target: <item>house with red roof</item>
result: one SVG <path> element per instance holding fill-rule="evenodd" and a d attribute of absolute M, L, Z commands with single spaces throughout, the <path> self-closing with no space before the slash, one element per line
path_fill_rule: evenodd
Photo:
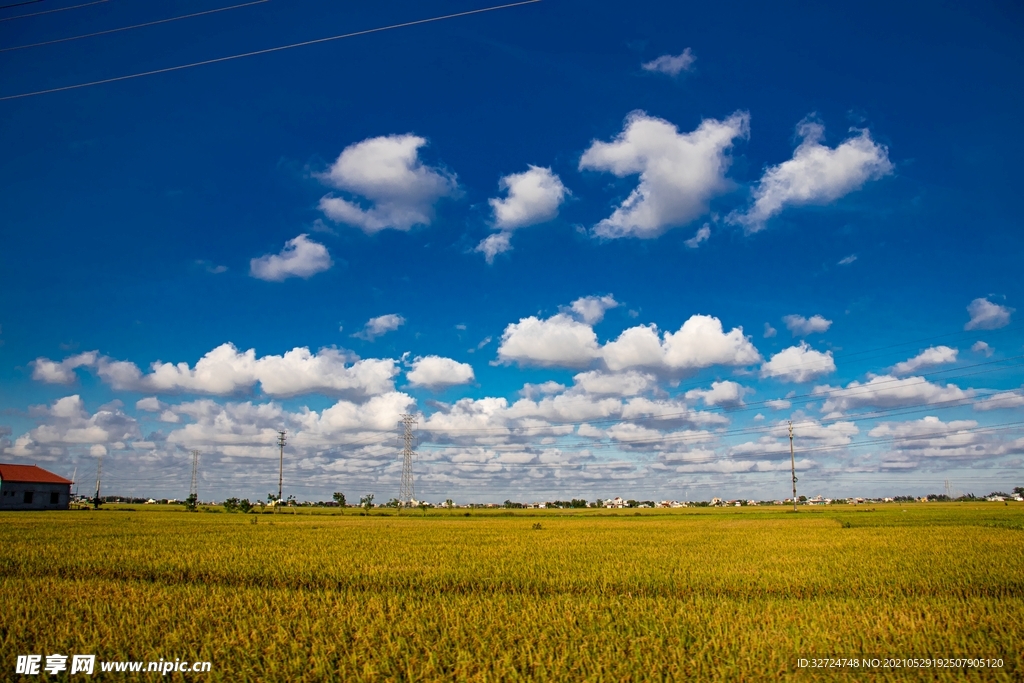
<path fill-rule="evenodd" d="M 65 510 L 69 508 L 71 486 L 73 482 L 34 465 L 0 464 L 0 511 L 9 510 Z"/>

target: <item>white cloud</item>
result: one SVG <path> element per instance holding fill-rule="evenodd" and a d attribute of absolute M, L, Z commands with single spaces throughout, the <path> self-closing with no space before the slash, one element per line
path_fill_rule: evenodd
<path fill-rule="evenodd" d="M 816 314 L 810 318 L 806 318 L 800 315 L 794 314 L 783 316 L 783 320 L 786 326 L 791 332 L 793 336 L 806 336 L 815 333 L 824 333 L 830 328 L 832 321 L 824 318 L 823 316 Z"/>
<path fill-rule="evenodd" d="M 334 265 L 327 249 L 324 245 L 308 239 L 307 234 L 301 234 L 287 241 L 283 250 L 278 254 L 269 254 L 250 260 L 250 276 L 267 281 L 279 282 L 291 277 L 300 277 L 306 279 L 316 274 L 327 270 Z"/>
<path fill-rule="evenodd" d="M 457 385 L 467 384 L 475 380 L 475 376 L 472 366 L 452 359 L 433 355 L 423 357 L 417 357 L 412 364 L 412 369 L 407 372 L 407 378 L 411 385 L 425 387 L 434 389 Z"/>
<path fill-rule="evenodd" d="M 820 352 L 812 348 L 805 342 L 801 342 L 799 346 L 789 347 L 772 356 L 770 360 L 763 364 L 761 370 L 761 376 L 776 378 L 784 381 L 801 383 L 834 372 L 836 368 L 831 351 Z"/>
<path fill-rule="evenodd" d="M 765 401 L 765 405 L 775 410 L 785 410 L 791 408 L 791 401 L 784 399 L 775 399 L 771 400 Z"/>
<path fill-rule="evenodd" d="M 547 168 L 530 165 L 527 171 L 502 177 L 499 182 L 499 188 L 507 193 L 505 198 L 492 198 L 488 200 L 493 212 L 495 228 L 501 231 L 484 238 L 474 250 L 483 253 L 488 264 L 492 264 L 497 255 L 511 250 L 511 233 L 516 229 L 549 221 L 557 216 L 559 207 L 569 192 L 557 175 Z"/>
<path fill-rule="evenodd" d="M 326 182 L 334 187 L 366 198 L 373 205 L 367 210 L 357 203 L 329 195 L 324 196 L 320 202 L 320 209 L 332 220 L 358 227 L 369 234 L 388 228 L 406 231 L 417 225 L 429 225 L 434 217 L 434 205 L 440 198 L 454 195 L 458 191 L 455 176 L 442 169 L 424 165 L 419 157 L 419 149 L 428 143 L 426 139 L 415 135 L 407 134 L 371 138 L 347 147 L 323 177 Z"/>
<path fill-rule="evenodd" d="M 956 362 L 958 354 L 957 349 L 942 345 L 926 349 L 914 357 L 896 364 L 890 369 L 893 375 L 905 375 L 914 373 L 921 369 L 949 363 Z"/>
<path fill-rule="evenodd" d="M 713 381 L 711 388 L 706 390 L 694 389 L 686 392 L 685 397 L 691 400 L 702 399 L 706 406 L 738 407 L 743 405 L 743 396 L 753 390 L 743 386 L 735 381 Z"/>
<path fill-rule="evenodd" d="M 750 365 L 761 360 L 760 354 L 743 333 L 742 328 L 735 328 L 725 334 L 719 318 L 703 315 L 692 315 L 675 333 L 666 332 L 660 340 L 655 325 L 643 325 L 626 329 L 613 341 L 606 343 L 602 349 L 602 357 L 607 367 L 613 371 L 619 371 L 630 368 L 646 368 L 685 372 L 715 365 L 740 366 Z"/>
<path fill-rule="evenodd" d="M 29 362 L 33 369 L 32 376 L 34 380 L 52 384 L 72 384 L 78 379 L 74 370 L 79 367 L 90 367 L 96 364 L 98 354 L 95 350 L 70 356 L 59 363 L 46 358 L 41 357 Z"/>
<path fill-rule="evenodd" d="M 332 395 L 370 396 L 390 392 L 393 387 L 392 378 L 399 372 L 393 359 L 358 359 L 353 355 L 331 348 L 322 348 L 314 355 L 306 346 L 290 350 L 281 356 L 270 355 L 257 359 L 255 366 L 256 376 L 265 394 L 277 397 L 287 397 L 310 393 L 321 393 Z"/>
<path fill-rule="evenodd" d="M 123 449 L 125 441 L 141 437 L 141 433 L 135 420 L 120 411 L 120 401 L 100 407 L 95 414 L 90 415 L 86 410 L 84 402 L 79 395 L 71 395 L 54 401 L 50 406 L 35 406 L 31 412 L 42 423 L 14 441 L 15 445 L 6 452 L 19 457 L 56 457 L 67 453 L 68 449 L 91 447 L 97 452 L 96 445 L 104 448 Z"/>
<path fill-rule="evenodd" d="M 526 383 L 518 393 L 523 397 L 532 400 L 539 396 L 561 393 L 566 390 L 566 385 L 550 380 L 539 384 Z"/>
<path fill-rule="evenodd" d="M 1008 391 L 998 393 L 979 401 L 974 404 L 974 409 L 980 411 L 1015 408 L 1024 406 L 1024 392 L 1020 391 Z"/>
<path fill-rule="evenodd" d="M 774 338 L 777 334 L 777 330 L 770 325 L 767 321 L 764 325 L 764 332 L 763 334 L 764 338 Z"/>
<path fill-rule="evenodd" d="M 639 184 L 612 214 L 594 227 L 594 234 L 607 238 L 633 237 L 655 238 L 670 228 L 686 224 L 707 212 L 712 198 L 727 191 L 731 185 L 724 176 L 731 161 L 727 153 L 736 138 L 746 138 L 749 130 L 749 114 L 738 112 L 723 121 L 706 118 L 694 132 L 681 134 L 673 124 L 637 110 L 627 117 L 623 131 L 611 142 L 594 141 L 582 156 L 579 165 L 580 170 L 606 171 L 620 177 L 640 174 Z"/>
<path fill-rule="evenodd" d="M 994 349 L 990 345 L 983 341 L 978 340 L 971 348 L 972 352 L 983 354 L 987 357 L 991 357 L 994 353 Z"/>
<path fill-rule="evenodd" d="M 257 357 L 254 348 L 241 352 L 232 343 L 225 343 L 208 352 L 191 367 L 186 362 L 172 363 L 157 361 L 151 364 L 149 374 L 144 374 L 135 363 L 100 357 L 95 364 L 97 375 L 115 390 L 167 393 L 199 393 L 225 396 L 249 391 L 258 381 L 266 395 L 285 397 L 309 393 L 323 393 L 333 395 L 369 396 L 393 390 L 393 377 L 399 372 L 393 359 L 359 359 L 354 355 L 331 348 L 322 348 L 314 355 L 307 347 L 297 347 L 281 355 Z M 155 397 L 141 399 L 137 404 L 137 409 L 157 412 L 165 408 Z"/>
<path fill-rule="evenodd" d="M 849 265 L 856 261 L 858 257 L 856 254 L 852 254 L 845 257 L 838 261 L 837 265 Z"/>
<path fill-rule="evenodd" d="M 373 341 L 378 337 L 396 330 L 405 323 L 405 319 L 401 316 L 397 314 L 388 314 L 376 317 L 367 320 L 362 331 L 350 335 L 367 341 Z"/>
<path fill-rule="evenodd" d="M 634 396 L 645 392 L 657 386 L 656 378 L 650 374 L 633 371 L 622 373 L 606 373 L 599 371 L 588 371 L 574 376 L 575 386 L 589 394 L 602 395 Z"/>
<path fill-rule="evenodd" d="M 475 247 L 474 251 L 483 253 L 488 264 L 493 264 L 494 259 L 497 255 L 511 250 L 511 233 L 507 232 L 500 232 L 489 235 L 485 238 Z"/>
<path fill-rule="evenodd" d="M 570 308 L 577 318 L 588 325 L 593 325 L 599 323 L 603 318 L 606 311 L 617 307 L 620 305 L 611 294 L 604 296 L 592 296 L 582 297 L 572 302 Z"/>
<path fill-rule="evenodd" d="M 686 246 L 693 249 L 698 248 L 701 243 L 709 239 L 710 235 L 710 226 L 707 224 L 701 227 L 693 237 L 684 242 Z"/>
<path fill-rule="evenodd" d="M 862 130 L 833 149 L 823 145 L 824 127 L 819 123 L 805 119 L 796 129 L 801 140 L 791 159 L 766 170 L 753 192 L 754 204 L 746 213 L 733 213 L 729 221 L 742 225 L 749 234 L 762 230 L 768 220 L 790 206 L 827 204 L 861 188 L 867 182 L 893 173 L 893 164 L 889 161 L 887 148 L 874 142 L 868 130 Z"/>
<path fill-rule="evenodd" d="M 525 365 L 571 367 L 585 367 L 599 356 L 597 338 L 592 328 L 561 312 L 552 317 L 544 320 L 531 316 L 507 326 L 498 349 L 498 357 L 501 362 Z"/>
<path fill-rule="evenodd" d="M 973 330 L 977 329 L 988 330 L 998 329 L 1009 324 L 1012 312 L 1016 309 L 990 302 L 985 298 L 977 298 L 971 302 L 967 308 L 970 315 L 970 321 L 964 325 L 964 330 Z"/>
<path fill-rule="evenodd" d="M 668 54 L 660 56 L 653 60 L 642 64 L 642 68 L 647 71 L 663 73 L 667 75 L 675 77 L 682 72 L 691 70 L 696 58 L 693 54 L 691 48 L 687 47 L 681 54 L 673 56 Z"/>
<path fill-rule="evenodd" d="M 895 408 L 907 406 L 961 401 L 972 397 L 975 392 L 969 389 L 964 391 L 954 384 L 940 385 L 931 383 L 920 377 L 896 378 L 890 375 L 881 375 L 864 382 L 852 381 L 845 388 L 826 386 L 815 387 L 813 393 L 828 396 L 822 407 L 822 412 L 844 411 L 855 408 L 866 407 Z"/>
<path fill-rule="evenodd" d="M 556 174 L 549 168 L 530 165 L 527 171 L 502 177 L 499 181 L 499 189 L 507 192 L 506 198 L 492 198 L 487 201 L 493 210 L 495 228 L 504 231 L 510 231 L 551 220 L 557 216 L 559 207 L 562 203 L 568 191 Z"/>
<path fill-rule="evenodd" d="M 221 274 L 228 271 L 228 267 L 223 265 L 218 265 L 206 260 L 200 259 L 195 261 L 195 264 L 204 268 L 208 273 L 215 274 Z"/>
<path fill-rule="evenodd" d="M 874 438 L 890 438 L 894 440 L 893 449 L 904 457 L 913 458 L 947 457 L 952 458 L 983 457 L 1003 454 L 1008 450 L 1006 446 L 998 443 L 989 435 L 972 431 L 979 424 L 972 420 L 956 420 L 945 422 L 935 416 L 927 416 L 922 419 L 903 422 L 885 422 L 871 429 L 867 435 Z"/>
<path fill-rule="evenodd" d="M 148 397 L 141 399 L 136 402 L 136 410 L 148 412 L 160 412 L 166 409 L 166 406 L 155 396 L 153 397 Z"/>

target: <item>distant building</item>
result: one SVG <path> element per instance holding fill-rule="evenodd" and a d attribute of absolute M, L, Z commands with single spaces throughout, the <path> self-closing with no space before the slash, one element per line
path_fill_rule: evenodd
<path fill-rule="evenodd" d="M 0 510 L 65 510 L 69 508 L 71 481 L 33 465 L 0 464 Z"/>

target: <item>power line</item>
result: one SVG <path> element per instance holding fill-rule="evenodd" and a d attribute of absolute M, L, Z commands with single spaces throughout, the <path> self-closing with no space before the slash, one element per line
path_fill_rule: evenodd
<path fill-rule="evenodd" d="M 26 14 L 3 18 L 0 18 L 0 22 L 9 21 L 64 11 L 71 10 L 107 2 L 109 0 L 93 0 L 93 1 L 71 6 L 63 7 Z M 20 3 L 23 4 L 31 4 L 29 3 Z"/>
<path fill-rule="evenodd" d="M 24 0 L 26 1 L 6 5 L 0 6 L 0 10 L 38 3 L 44 0 Z"/>
<path fill-rule="evenodd" d="M 180 65 L 60 87 L 0 97 L 0 101 L 18 99 L 133 79 L 250 57 L 365 35 L 391 30 L 516 7 L 537 3 L 542 0 L 523 0 L 518 2 L 445 15 L 342 34 L 285 45 L 242 53 Z"/>
<path fill-rule="evenodd" d="M 0 52 L 6 52 L 55 44 L 126 31 L 207 15 L 237 9 L 268 2 L 270 0 L 253 0 L 253 1 L 226 7 L 219 8 L 143 23 L 68 37 L 29 44 L 0 48 Z"/>

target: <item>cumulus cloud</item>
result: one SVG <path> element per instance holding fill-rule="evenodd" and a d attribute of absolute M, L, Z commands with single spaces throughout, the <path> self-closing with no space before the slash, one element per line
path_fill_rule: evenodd
<path fill-rule="evenodd" d="M 498 357 L 501 362 L 548 367 L 584 367 L 594 361 L 600 354 L 596 335 L 590 325 L 580 322 L 568 314 L 560 313 L 546 319 L 530 316 L 507 326 L 503 334 L 498 350 Z"/>
<path fill-rule="evenodd" d="M 520 396 L 532 400 L 541 396 L 560 393 L 566 391 L 566 386 L 552 380 L 537 384 L 526 383 L 519 392 Z"/>
<path fill-rule="evenodd" d="M 376 317 L 367 320 L 362 331 L 353 334 L 350 336 L 373 342 L 376 338 L 395 330 L 405 323 L 405 319 L 401 316 L 397 314 L 388 314 Z"/>
<path fill-rule="evenodd" d="M 890 369 L 893 375 L 904 375 L 911 374 L 925 368 L 933 367 L 938 365 L 956 362 L 958 354 L 958 349 L 940 345 L 926 349 L 914 357 L 896 364 Z"/>
<path fill-rule="evenodd" d="M 495 229 L 509 231 L 551 220 L 557 216 L 559 208 L 568 192 L 558 176 L 549 168 L 530 165 L 527 171 L 502 177 L 499 181 L 499 189 L 506 192 L 506 198 L 492 198 L 488 200 L 493 212 Z"/>
<path fill-rule="evenodd" d="M 774 338 L 777 334 L 777 330 L 770 325 L 767 321 L 764 325 L 764 329 L 763 338 Z"/>
<path fill-rule="evenodd" d="M 574 301 L 570 305 L 570 309 L 577 318 L 588 325 L 592 325 L 596 324 L 602 320 L 606 311 L 617 307 L 620 305 L 611 294 L 602 296 L 590 296 L 582 297 Z"/>
<path fill-rule="evenodd" d="M 77 381 L 77 376 L 74 370 L 80 367 L 90 367 L 96 364 L 98 356 L 97 351 L 90 351 L 71 356 L 59 362 L 41 357 L 29 362 L 33 369 L 32 376 L 34 380 L 52 384 L 72 384 Z"/>
<path fill-rule="evenodd" d="M 772 356 L 761 368 L 761 376 L 765 378 L 774 378 L 784 381 L 801 383 L 834 372 L 836 368 L 831 351 L 820 352 L 812 348 L 805 342 L 801 342 L 799 346 L 789 347 Z"/>
<path fill-rule="evenodd" d="M 589 394 L 602 395 L 634 396 L 648 391 L 657 386 L 657 380 L 653 375 L 634 371 L 619 373 L 607 373 L 595 370 L 578 374 L 574 376 L 575 387 Z"/>
<path fill-rule="evenodd" d="M 389 228 L 406 231 L 417 225 L 429 225 L 434 218 L 434 204 L 443 197 L 453 196 L 457 191 L 457 183 L 454 175 L 442 169 L 423 164 L 419 157 L 419 149 L 427 144 L 427 139 L 412 134 L 375 137 L 351 145 L 343 151 L 322 179 L 335 188 L 365 198 L 372 206 L 364 209 L 359 203 L 331 195 L 324 196 L 320 201 L 320 209 L 333 221 L 355 226 L 370 234 Z"/>
<path fill-rule="evenodd" d="M 783 316 L 783 320 L 786 326 L 791 332 L 792 336 L 806 336 L 815 333 L 824 333 L 830 328 L 832 321 L 824 318 L 823 316 L 816 314 L 810 318 L 806 318 L 800 315 L 794 314 Z"/>
<path fill-rule="evenodd" d="M 166 405 L 161 402 L 156 396 L 152 397 L 148 397 L 141 399 L 136 402 L 136 410 L 148 412 L 161 412 L 166 409 Z"/>
<path fill-rule="evenodd" d="M 990 357 L 994 354 L 994 349 L 990 345 L 983 341 L 978 340 L 971 348 L 973 352 L 985 355 L 986 357 Z"/>
<path fill-rule="evenodd" d="M 691 71 L 696 58 L 693 54 L 691 48 L 687 47 L 680 55 L 662 55 L 653 60 L 642 64 L 642 68 L 647 71 L 662 73 L 674 77 L 685 71 Z"/>
<path fill-rule="evenodd" d="M 487 263 L 492 264 L 496 255 L 511 250 L 511 233 L 516 229 L 549 221 L 556 217 L 560 206 L 569 192 L 555 173 L 549 168 L 530 165 L 527 171 L 502 177 L 499 181 L 499 189 L 506 192 L 505 198 L 492 198 L 488 200 L 493 212 L 493 226 L 501 232 L 490 235 L 479 243 L 474 250 L 484 254 Z"/>
<path fill-rule="evenodd" d="M 991 396 L 976 402 L 973 409 L 980 411 L 1015 408 L 1024 406 L 1024 391 L 1012 391 L 1000 392 Z"/>
<path fill-rule="evenodd" d="M 998 443 L 985 434 L 973 431 L 979 424 L 974 420 L 955 420 L 944 422 L 936 416 L 927 416 L 922 419 L 903 422 L 885 422 L 871 429 L 868 434 L 874 438 L 889 438 L 894 441 L 893 449 L 898 454 L 910 459 L 938 457 L 957 458 L 968 458 L 987 457 L 1004 454 L 1007 450 L 1006 446 Z"/>
<path fill-rule="evenodd" d="M 266 395 L 285 397 L 309 393 L 366 396 L 392 391 L 392 378 L 399 372 L 393 359 L 372 359 L 360 360 L 354 355 L 332 348 L 322 348 L 315 355 L 306 347 L 295 348 L 282 355 L 257 356 L 254 348 L 243 352 L 230 343 L 225 343 L 205 354 L 193 367 L 186 363 L 152 362 L 149 373 L 144 373 L 134 362 L 113 360 L 93 352 L 95 359 L 92 365 L 100 379 L 117 390 L 163 393 L 199 393 L 225 396 L 249 391 L 258 381 Z M 137 404 L 137 409 L 156 412 L 166 408 L 154 397 L 141 399 Z"/>
<path fill-rule="evenodd" d="M 412 386 L 419 386 L 434 389 L 445 388 L 450 386 L 467 384 L 475 380 L 475 376 L 472 366 L 452 359 L 433 355 L 423 357 L 417 357 L 413 362 L 411 370 L 407 372 L 407 378 Z"/>
<path fill-rule="evenodd" d="M 845 388 L 826 386 L 815 387 L 814 393 L 827 397 L 822 407 L 822 412 L 844 411 L 862 407 L 896 408 L 915 405 L 954 402 L 969 399 L 976 393 L 971 389 L 965 390 L 951 383 L 944 386 L 931 383 L 921 377 L 896 378 L 890 375 L 880 375 L 872 378 L 866 382 L 852 381 Z"/>
<path fill-rule="evenodd" d="M 735 381 L 714 381 L 709 389 L 694 389 L 686 392 L 685 397 L 691 400 L 701 399 L 707 406 L 739 407 L 743 405 L 743 396 L 753 390 L 743 386 Z"/>
<path fill-rule="evenodd" d="M 796 127 L 801 141 L 790 160 L 767 169 L 753 191 L 754 205 L 745 213 L 733 213 L 729 221 L 742 225 L 748 234 L 762 230 L 769 219 L 791 206 L 828 204 L 860 188 L 869 181 L 878 179 L 893 173 L 893 164 L 889 161 L 887 148 L 873 141 L 868 130 L 862 130 L 833 149 L 823 145 L 824 127 L 819 123 L 806 119 Z"/>
<path fill-rule="evenodd" d="M 728 152 L 736 139 L 747 137 L 749 130 L 749 114 L 739 112 L 722 121 L 706 118 L 694 132 L 682 133 L 670 122 L 636 111 L 627 117 L 623 131 L 611 142 L 594 141 L 581 157 L 579 169 L 609 172 L 620 178 L 639 174 L 639 184 L 609 217 L 599 222 L 594 228 L 595 235 L 607 238 L 633 237 L 653 239 L 672 227 L 684 225 L 706 213 L 711 199 L 727 191 L 731 185 L 724 177 L 730 163 Z"/>
<path fill-rule="evenodd" d="M 497 255 L 511 250 L 511 233 L 503 231 L 491 234 L 485 238 L 475 247 L 474 251 L 484 254 L 486 262 L 493 265 L 494 260 Z"/>
<path fill-rule="evenodd" d="M 964 326 L 964 330 L 991 330 L 1003 327 L 1010 323 L 1011 314 L 1015 309 L 990 302 L 987 298 L 977 298 L 968 305 L 967 310 L 971 318 Z"/>
<path fill-rule="evenodd" d="M 701 243 L 709 239 L 710 235 L 710 225 L 704 224 L 693 237 L 684 242 L 686 246 L 693 249 L 698 248 Z"/>
<path fill-rule="evenodd" d="M 283 250 L 278 254 L 269 254 L 250 260 L 250 276 L 267 281 L 279 282 L 292 277 L 309 278 L 332 267 L 333 263 L 326 246 L 309 239 L 305 233 L 287 241 Z"/>
<path fill-rule="evenodd" d="M 630 368 L 642 368 L 659 369 L 676 372 L 686 372 L 715 365 L 734 366 L 746 366 L 762 361 L 761 356 L 740 327 L 724 332 L 721 321 L 717 318 L 705 315 L 693 315 L 675 332 L 665 332 L 660 339 L 655 325 L 642 325 L 625 330 L 613 341 L 606 343 L 600 353 L 606 366 L 614 372 Z"/>
<path fill-rule="evenodd" d="M 123 449 L 127 441 L 141 437 L 141 433 L 135 420 L 121 412 L 119 401 L 102 407 L 90 416 L 80 395 L 71 395 L 54 401 L 50 406 L 35 406 L 31 412 L 41 424 L 15 440 L 14 444 L 6 452 L 19 457 L 55 457 L 66 454 L 69 449 L 101 446 L 106 453 L 106 448 Z"/>

